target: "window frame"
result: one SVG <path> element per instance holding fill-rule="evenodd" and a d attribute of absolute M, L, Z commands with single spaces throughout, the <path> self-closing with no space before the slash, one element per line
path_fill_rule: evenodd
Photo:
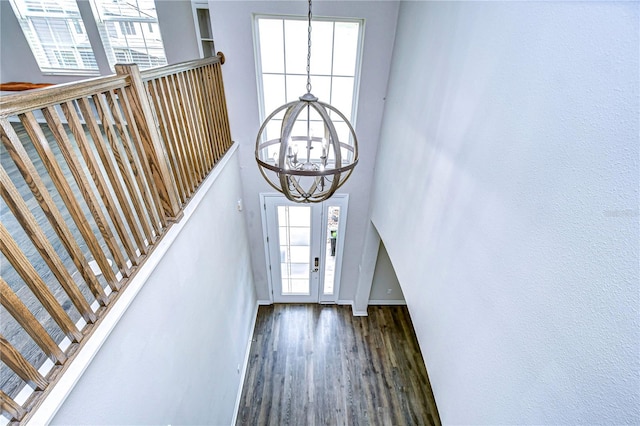
<path fill-rule="evenodd" d="M 78 16 L 69 16 L 65 13 L 58 16 L 48 16 L 49 10 L 45 7 L 32 10 L 33 14 L 24 14 L 21 6 L 17 4 L 16 0 L 9 0 L 10 6 L 31 53 L 40 71 L 44 75 L 61 76 L 100 76 L 101 72 L 96 53 L 94 50 L 92 40 L 85 24 L 80 2 L 82 0 L 74 0 L 78 11 Z M 42 50 L 42 55 L 46 56 L 46 51 L 44 47 L 48 44 L 40 41 L 38 34 L 29 16 L 45 19 L 48 26 L 52 32 L 50 19 L 57 19 L 64 20 L 70 34 L 85 36 L 89 44 L 88 49 L 93 55 L 96 66 L 95 68 L 80 68 L 77 66 L 83 66 L 85 62 L 80 53 L 82 51 L 87 51 L 87 46 L 83 46 L 74 43 L 72 46 L 57 46 L 50 52 L 57 57 L 56 52 L 67 49 L 75 50 L 73 54 L 77 63 L 76 67 L 56 67 L 44 66 L 38 59 L 38 55 L 36 51 L 29 41 L 29 36 L 23 27 L 22 21 L 25 20 L 30 29 L 31 37 L 38 39 L 38 44 L 37 49 Z M 78 26 L 82 27 L 84 31 L 81 33 L 77 31 Z M 30 7 L 24 4 L 25 11 Z M 59 41 L 54 40 L 56 46 Z M 55 34 L 51 32 L 55 39 Z"/>
<path fill-rule="evenodd" d="M 117 59 L 116 50 L 122 50 L 127 49 L 130 51 L 125 55 L 133 57 L 135 48 L 129 44 L 139 38 L 141 38 L 144 44 L 147 56 L 151 57 L 149 49 L 150 43 L 148 43 L 145 33 L 145 24 L 158 26 L 158 31 L 148 31 L 159 38 L 162 52 L 163 63 L 153 65 L 151 58 L 145 62 L 136 62 L 141 70 L 166 65 L 169 63 L 166 53 L 166 48 L 159 22 L 157 14 L 157 4 L 162 0 L 150 0 L 154 2 L 155 22 L 143 21 L 135 19 L 131 20 L 104 19 L 99 9 L 99 0 L 89 0 L 92 17 L 98 29 L 100 47 L 105 54 L 107 61 L 107 66 L 111 72 L 115 71 L 115 64 L 119 62 Z M 116 39 L 124 38 L 126 44 L 122 46 L 114 46 L 114 41 L 112 37 Z M 109 52 L 105 44 L 110 46 Z M 110 23 L 113 24 L 110 29 Z"/>
<path fill-rule="evenodd" d="M 105 27 L 103 35 L 100 29 L 101 22 L 95 10 L 94 0 L 72 0 L 78 11 L 78 15 L 71 16 L 66 13 L 48 16 L 51 12 L 43 3 L 39 9 L 34 9 L 25 14 L 29 7 L 24 0 L 9 0 L 11 9 L 19 24 L 22 35 L 27 43 L 31 54 L 43 76 L 67 76 L 90 77 L 109 74 L 114 72 L 114 65 L 110 62 L 103 38 L 110 37 L 109 30 L 115 32 L 117 38 L 122 27 L 114 23 L 113 28 Z M 45 48 L 48 44 L 41 41 L 31 21 L 30 16 L 41 17 L 46 20 L 55 19 L 64 19 L 71 35 L 74 39 L 74 45 L 54 47 L 56 51 L 69 49 L 73 50 L 76 63 L 76 67 L 63 66 L 59 67 L 50 67 L 40 63 L 39 59 L 42 55 L 46 61 L 47 52 Z M 156 15 L 154 24 L 158 26 L 157 31 L 150 29 L 148 34 L 153 34 L 160 38 L 164 60 L 164 64 L 159 64 L 152 60 L 139 64 L 142 69 L 151 68 L 168 64 L 167 52 L 165 42 L 162 38 L 162 33 L 157 13 L 157 5 L 162 0 L 152 0 L 155 4 Z M 86 37 L 88 45 L 76 44 L 75 40 L 77 36 Z M 125 36 L 132 37 L 138 37 L 136 24 L 132 22 L 133 33 Z M 90 52 L 94 56 L 92 61 L 85 60 L 86 52 Z M 23 27 L 23 20 L 28 24 L 30 34 L 26 33 Z M 35 39 L 37 46 L 32 46 L 29 41 L 30 37 Z M 144 32 L 147 28 L 140 22 L 140 31 Z M 56 35 L 51 33 L 53 39 L 57 45 Z M 61 55 L 50 50 L 50 55 Z M 89 63 L 92 68 L 82 68 Z M 92 30 L 95 26 L 99 31 Z M 79 27 L 84 31 L 78 32 Z"/>
<path fill-rule="evenodd" d="M 253 13 L 252 18 L 253 40 L 254 60 L 255 64 L 259 115 L 261 124 L 272 111 L 265 111 L 265 102 L 263 82 L 263 75 L 261 59 L 261 51 L 259 27 L 259 19 L 277 19 L 286 20 L 307 21 L 308 17 L 304 15 L 272 14 Z M 350 123 L 356 129 L 360 85 L 362 60 L 364 52 L 364 43 L 366 22 L 365 18 L 342 17 L 328 16 L 312 16 L 312 28 L 314 21 L 319 21 L 336 23 L 341 22 L 358 23 L 359 25 L 356 55 L 355 61 L 354 82 L 352 104 L 352 109 L 350 112 Z M 342 75 L 334 74 L 332 69 L 329 77 L 341 77 Z M 325 99 L 319 98 L 320 101 L 331 104 L 331 99 Z M 285 76 L 290 75 L 299 75 L 296 73 L 291 73 L 287 74 L 286 71 L 281 74 Z M 334 55 L 334 48 L 332 45 L 332 59 Z M 313 73 L 311 73 L 311 81 L 313 85 Z"/>

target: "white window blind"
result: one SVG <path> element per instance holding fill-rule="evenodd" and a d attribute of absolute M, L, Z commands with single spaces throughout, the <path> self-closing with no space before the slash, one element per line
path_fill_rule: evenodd
<path fill-rule="evenodd" d="M 97 73 L 98 67 L 75 0 L 11 0 L 12 7 L 39 66 L 42 71 L 53 73 L 75 71 Z"/>

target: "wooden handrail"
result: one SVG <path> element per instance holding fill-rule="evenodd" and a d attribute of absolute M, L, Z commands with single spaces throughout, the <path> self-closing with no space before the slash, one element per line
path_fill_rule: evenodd
<path fill-rule="evenodd" d="M 34 90 L 7 95 L 0 96 L 0 117 L 5 117 L 13 115 L 18 115 L 51 105 L 73 100 L 99 93 L 123 87 L 129 85 L 126 76 L 114 75 L 107 77 L 101 77 L 75 82 L 62 84 Z"/>
<path fill-rule="evenodd" d="M 0 251 L 6 259 L 0 279 L 0 303 L 15 320 L 11 334 L 22 336 L 22 341 L 10 340 L 0 333 L 0 360 L 13 374 L 10 389 L 0 390 L 0 410 L 13 421 L 26 421 L 94 329 L 173 223 L 182 219 L 184 208 L 215 165 L 232 145 L 221 73 L 222 58 L 214 57 L 139 72 L 137 65 L 116 65 L 117 75 L 71 83 L 0 97 L 0 148 L 9 155 L 0 167 L 0 195 L 8 207 L 0 222 Z M 21 383 L 36 391 L 21 405 L 14 400 Z M 40 372 L 42 360 L 33 349 L 41 352 L 56 365 L 48 372 Z M 26 285 L 33 295 L 23 299 L 21 287 Z M 44 310 L 50 319 L 40 323 L 38 310 Z M 60 345 L 65 336 L 72 342 L 63 350 Z"/>
<path fill-rule="evenodd" d="M 202 59 L 187 61 L 162 67 L 147 69 L 140 72 L 141 77 L 144 82 L 166 76 L 183 72 L 189 70 L 213 64 L 222 64 L 221 59 L 217 56 L 213 56 Z"/>

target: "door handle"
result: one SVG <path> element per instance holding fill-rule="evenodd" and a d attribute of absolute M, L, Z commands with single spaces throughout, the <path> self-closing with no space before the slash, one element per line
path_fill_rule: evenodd
<path fill-rule="evenodd" d="M 319 270 L 319 257 L 315 257 L 314 260 L 314 269 L 313 267 L 312 272 L 318 272 Z"/>

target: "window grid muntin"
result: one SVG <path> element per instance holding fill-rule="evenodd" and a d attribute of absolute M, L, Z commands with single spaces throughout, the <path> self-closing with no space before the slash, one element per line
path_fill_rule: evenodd
<path fill-rule="evenodd" d="M 311 83 L 313 87 L 313 77 L 330 77 L 329 99 L 320 98 L 320 101 L 332 104 L 333 77 L 348 77 L 353 78 L 352 105 L 351 111 L 342 111 L 355 128 L 358 91 L 360 76 L 360 67 L 363 48 L 364 24 L 364 19 L 329 17 L 314 17 L 313 21 L 327 21 L 332 23 L 331 70 L 331 75 L 315 73 L 311 69 Z M 260 120 L 262 121 L 273 111 L 266 111 L 265 107 L 266 103 L 264 97 L 263 75 L 285 75 L 285 100 L 289 100 L 288 92 L 289 88 L 286 82 L 286 76 L 306 76 L 306 74 L 294 73 L 287 73 L 286 62 L 287 55 L 285 39 L 286 35 L 285 20 L 307 21 L 307 16 L 293 16 L 271 15 L 254 14 L 254 52 L 256 63 L 259 104 Z M 260 20 L 280 20 L 282 25 L 283 63 L 283 73 L 262 71 L 262 46 L 260 38 Z M 356 42 L 354 68 L 353 75 L 333 74 L 336 42 L 335 38 L 336 24 L 341 22 L 358 24 L 358 34 Z M 312 64 L 313 62 L 313 51 L 312 53 Z M 300 96 L 306 92 L 302 91 Z"/>
<path fill-rule="evenodd" d="M 85 27 L 80 14 L 77 2 L 73 0 L 11 0 L 10 3 L 26 39 L 41 71 L 47 73 L 64 73 L 76 71 L 82 73 L 98 73 L 98 68 Z M 75 66 L 66 66 L 58 60 L 61 51 L 71 51 L 74 57 Z M 88 52 L 93 56 L 93 61 L 84 61 L 79 51 Z M 44 33 L 40 33 L 34 21 L 37 21 L 41 30 L 46 29 L 49 34 L 48 39 Z M 67 34 L 59 34 L 56 29 L 61 30 L 63 26 Z M 75 30 L 79 25 L 82 30 L 81 34 Z M 62 40 L 67 37 L 69 41 Z M 86 66 L 87 62 L 92 65 Z"/>
<path fill-rule="evenodd" d="M 134 0 L 127 2 L 120 0 L 116 1 L 117 9 L 119 14 L 104 12 L 108 7 L 113 6 L 113 2 L 102 0 L 91 0 L 93 16 L 97 24 L 104 49 L 112 71 L 119 60 L 117 52 L 133 58 L 138 57 L 137 63 L 140 69 L 144 69 L 167 64 L 166 53 L 159 28 L 155 2 L 151 0 Z M 127 15 L 123 10 L 123 4 L 137 11 L 137 15 Z M 154 30 L 148 31 L 144 29 L 150 25 L 154 26 Z M 123 53 L 126 49 L 127 53 Z"/>

